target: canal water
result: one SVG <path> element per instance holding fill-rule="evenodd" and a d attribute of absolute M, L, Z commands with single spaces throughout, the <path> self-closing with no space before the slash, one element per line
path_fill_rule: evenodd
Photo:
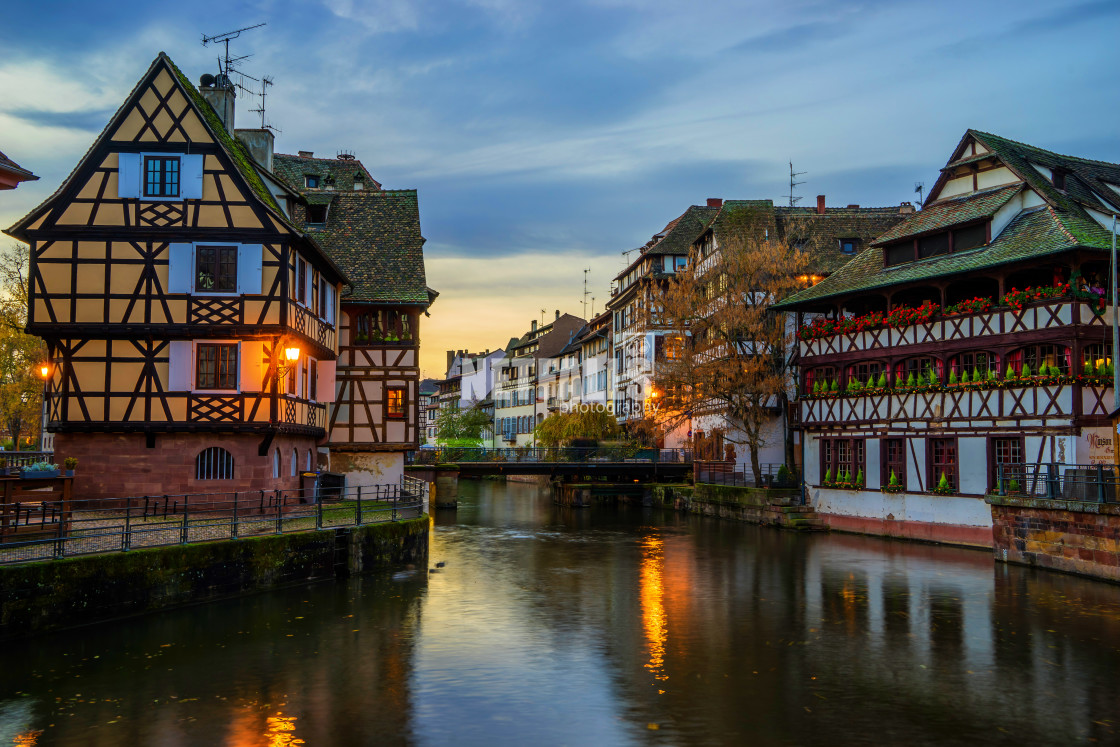
<path fill-rule="evenodd" d="M 561 508 L 531 485 L 464 481 L 459 510 L 435 514 L 430 565 L 445 565 L 308 586 L 38 637 L 4 648 L 0 670 L 0 745 L 565 745 L 692 744 L 714 745 L 1117 744 L 1120 740 L 1120 586 L 994 564 L 987 553 L 840 535 L 806 535 L 632 507 Z"/>

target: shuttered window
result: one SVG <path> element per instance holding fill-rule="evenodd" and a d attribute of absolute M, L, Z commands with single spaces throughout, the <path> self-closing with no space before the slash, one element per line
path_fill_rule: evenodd
<path fill-rule="evenodd" d="M 179 197 L 180 173 L 180 160 L 178 156 L 165 157 L 161 156 L 145 156 L 144 161 L 144 181 L 143 196 L 148 197 Z"/>
<path fill-rule="evenodd" d="M 237 288 L 237 270 L 238 246 L 225 246 L 201 245 L 196 247 L 196 291 L 236 292 Z"/>
<path fill-rule="evenodd" d="M 197 348 L 196 389 L 205 390 L 237 390 L 238 356 L 237 344 L 200 344 Z"/>

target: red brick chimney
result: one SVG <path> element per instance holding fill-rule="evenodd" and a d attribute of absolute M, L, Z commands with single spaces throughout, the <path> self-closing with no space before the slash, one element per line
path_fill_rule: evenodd
<path fill-rule="evenodd" d="M 825 195 L 817 195 L 817 214 L 824 215 L 826 210 L 825 205 Z"/>
<path fill-rule="evenodd" d="M 723 198 L 707 198 L 707 207 L 714 208 L 718 208 L 722 207 L 723 202 Z"/>

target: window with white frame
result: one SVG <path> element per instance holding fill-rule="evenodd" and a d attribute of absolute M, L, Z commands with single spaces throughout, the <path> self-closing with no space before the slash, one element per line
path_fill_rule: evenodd
<path fill-rule="evenodd" d="M 201 199 L 203 184 L 203 155 L 171 152 L 147 152 L 143 153 L 118 153 L 118 198 L 136 198 L 149 201 L 172 201 L 188 199 Z"/>
<path fill-rule="evenodd" d="M 202 295 L 262 294 L 263 248 L 262 244 L 236 244 L 212 242 L 193 243 L 169 243 L 167 252 L 168 270 L 166 292 L 171 293 L 190 293 Z"/>

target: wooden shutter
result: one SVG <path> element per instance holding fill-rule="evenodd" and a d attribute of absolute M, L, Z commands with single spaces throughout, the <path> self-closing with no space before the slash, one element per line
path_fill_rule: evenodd
<path fill-rule="evenodd" d="M 191 391 L 194 369 L 193 342 L 188 341 L 171 341 L 169 347 L 169 366 L 168 391 Z"/>
<path fill-rule="evenodd" d="M 192 244 L 186 243 L 170 243 L 169 248 L 169 267 L 167 289 L 167 293 L 189 293 L 193 291 L 194 257 L 194 248 Z"/>
<path fill-rule="evenodd" d="M 259 244 L 240 244 L 239 248 L 237 272 L 238 276 L 238 293 L 245 294 L 259 295 L 262 291 L 262 266 L 263 246 Z"/>
<path fill-rule="evenodd" d="M 118 153 L 118 198 L 136 198 L 140 197 L 141 154 L 137 153 Z"/>
<path fill-rule="evenodd" d="M 203 183 L 203 155 L 190 154 L 181 156 L 180 167 L 180 186 L 182 199 L 201 199 Z"/>
<path fill-rule="evenodd" d="M 259 341 L 241 341 L 239 353 L 240 358 L 239 363 L 239 390 L 243 392 L 256 392 L 263 391 L 263 378 L 267 369 L 264 363 L 264 343 Z"/>

